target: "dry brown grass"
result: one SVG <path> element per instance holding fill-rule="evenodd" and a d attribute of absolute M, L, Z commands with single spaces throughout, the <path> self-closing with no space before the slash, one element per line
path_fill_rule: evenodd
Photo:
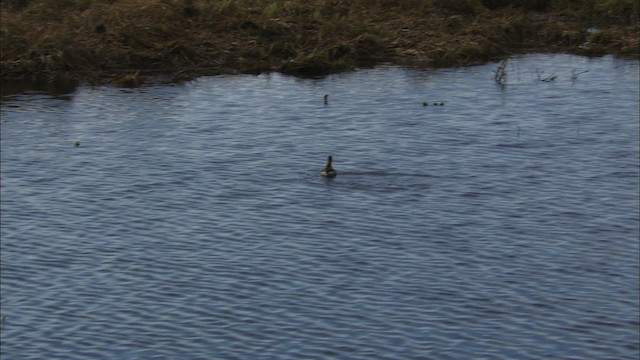
<path fill-rule="evenodd" d="M 256 72 L 273 70 L 305 75 L 316 75 L 389 61 L 417 66 L 446 66 L 476 63 L 522 51 L 568 51 L 592 54 L 613 53 L 638 57 L 638 0 L 557 1 L 525 0 L 513 2 L 494 0 L 293 0 L 276 2 L 264 0 L 75 0 L 4 0 L 1 4 L 1 65 L 3 78 L 38 77 L 52 78 L 71 77 L 99 82 L 111 79 L 133 87 L 141 82 L 146 73 L 173 72 L 176 78 L 224 72 Z M 593 26 L 599 27 L 597 32 L 586 31 Z M 504 5 L 515 2 L 518 7 Z"/>

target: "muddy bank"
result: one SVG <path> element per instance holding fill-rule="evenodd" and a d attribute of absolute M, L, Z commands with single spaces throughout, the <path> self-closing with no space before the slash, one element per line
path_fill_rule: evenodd
<path fill-rule="evenodd" d="M 482 62 L 525 51 L 562 51 L 591 55 L 613 54 L 638 58 L 638 0 L 547 1 L 541 0 L 504 1 L 496 0 L 294 0 L 277 2 L 262 0 L 91 0 L 6 0 L 1 3 L 1 66 L 3 79 L 29 78 L 52 79 L 69 78 L 95 83 L 112 82 L 135 87 L 150 75 L 163 74 L 176 81 L 217 73 L 278 71 L 291 74 L 313 76 L 387 62 L 405 65 L 431 67 L 462 65 Z"/>

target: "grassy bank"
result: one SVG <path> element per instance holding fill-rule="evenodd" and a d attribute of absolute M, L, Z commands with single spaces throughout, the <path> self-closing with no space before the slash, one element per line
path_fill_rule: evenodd
<path fill-rule="evenodd" d="M 137 85 L 146 74 L 161 72 L 172 75 L 176 81 L 199 75 L 226 72 L 256 72 L 273 70 L 302 75 L 318 75 L 386 62 L 417 66 L 446 66 L 476 63 L 523 51 L 564 51 L 594 55 L 609 53 L 637 57 L 639 52 L 638 15 L 638 0 L 588 0 L 558 1 L 532 0 L 511 1 L 491 0 L 293 0 L 285 1 L 239 0 L 3 0 L 1 4 L 1 65 L 3 78 L 54 78 L 68 77 L 95 82 L 113 81 L 128 85 Z"/>

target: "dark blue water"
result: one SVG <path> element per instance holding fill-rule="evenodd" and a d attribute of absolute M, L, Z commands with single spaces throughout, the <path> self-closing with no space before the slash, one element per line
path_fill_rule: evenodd
<path fill-rule="evenodd" d="M 505 89 L 496 85 L 492 75 L 498 64 L 424 72 L 386 66 L 313 80 L 278 75 L 211 77 L 182 85 L 139 88 L 83 87 L 63 96 L 34 92 L 3 97 L 1 112 L 1 359 L 637 359 L 639 355 L 639 61 L 557 55 L 535 55 L 511 59 Z M 329 153 L 339 176 L 329 181 L 318 175 Z M 555 74 L 551 83 L 537 80 Z M 571 79 L 574 71 L 590 71 Z"/>

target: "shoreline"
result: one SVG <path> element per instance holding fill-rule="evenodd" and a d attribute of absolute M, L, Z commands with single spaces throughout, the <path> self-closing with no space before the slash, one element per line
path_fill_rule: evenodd
<path fill-rule="evenodd" d="M 619 57 L 639 59 L 638 1 L 618 0 L 578 1 L 585 3 L 577 7 L 554 5 L 552 1 L 523 1 L 521 7 L 499 6 L 500 1 L 478 0 L 431 1 L 427 0 L 294 0 L 277 4 L 263 0 L 134 0 L 126 1 L 70 0 L 53 5 L 44 0 L 7 0 L 0 4 L 2 47 L 0 63 L 3 79 L 15 79 L 49 81 L 67 80 L 135 87 L 159 75 L 173 82 L 185 81 L 201 76 L 221 74 L 277 72 L 299 76 L 313 77 L 386 63 L 417 68 L 434 68 L 479 64 L 525 53 L 566 53 L 590 56 L 614 55 Z"/>

